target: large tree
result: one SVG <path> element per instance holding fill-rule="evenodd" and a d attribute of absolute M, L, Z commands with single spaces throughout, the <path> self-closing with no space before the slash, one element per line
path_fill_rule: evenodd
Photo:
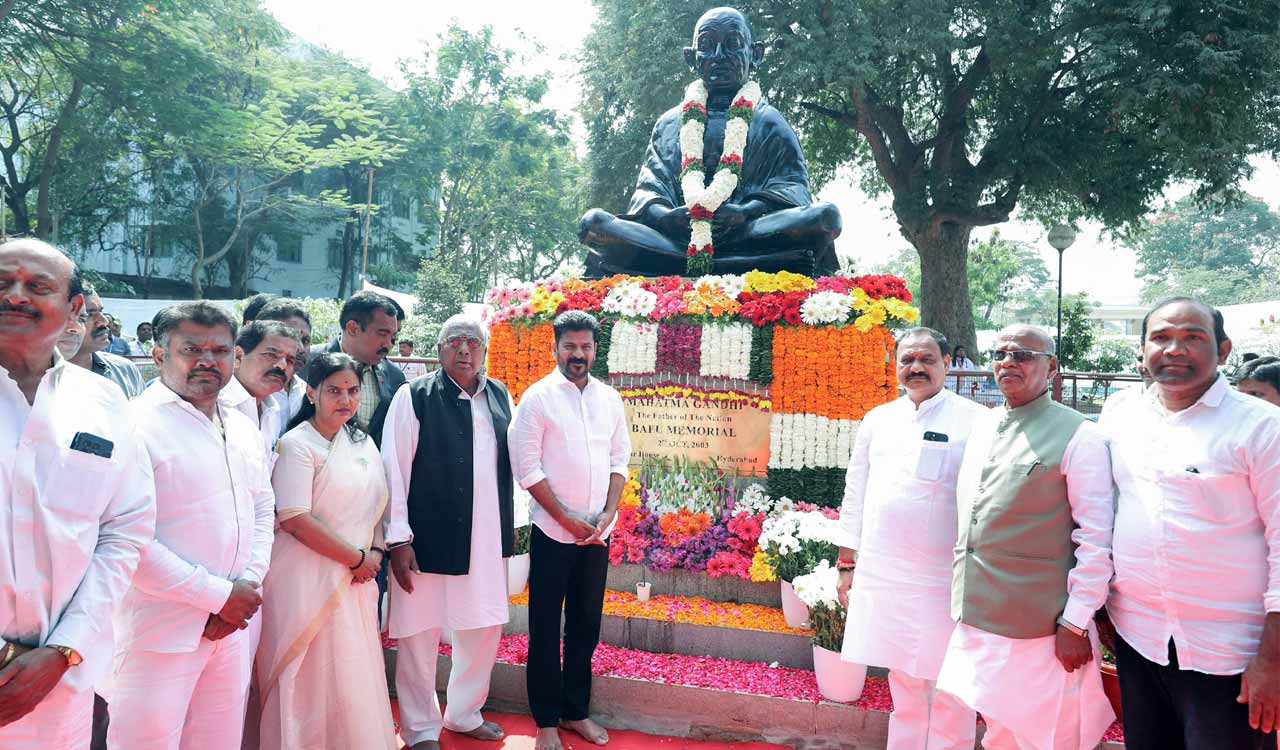
<path fill-rule="evenodd" d="M 408 148 L 398 168 L 415 174 L 420 194 L 426 197 L 424 244 L 433 245 L 435 256 L 459 274 L 469 299 L 478 299 L 486 287 L 503 278 L 541 278 L 584 254 L 576 239 L 576 224 L 581 212 L 583 172 L 572 146 L 568 124 L 542 101 L 547 91 L 547 75 L 522 73 L 528 66 L 527 50 L 507 48 L 497 43 L 489 27 L 473 33 L 455 25 L 448 28 L 422 57 L 402 65 L 407 87 L 403 94 L 400 117 Z"/>
<path fill-rule="evenodd" d="M 921 256 L 923 321 L 972 346 L 974 329 L 965 267 L 972 228 L 1006 222 L 1017 208 L 1044 220 L 1091 218 L 1116 228 L 1138 220 L 1172 180 L 1193 181 L 1200 196 L 1222 194 L 1248 172 L 1248 155 L 1277 149 L 1276 123 L 1280 118 L 1280 0 L 1160 3 L 1140 0 L 914 2 L 811 0 L 747 0 L 739 4 L 769 48 L 761 78 L 767 97 L 784 111 L 803 136 L 813 177 L 820 184 L 845 164 L 859 168 L 865 190 L 890 193 L 901 233 Z M 652 121 L 675 102 L 691 75 L 679 57 L 702 6 L 675 0 L 594 0 L 600 15 L 583 53 L 584 111 L 591 148 L 594 202 L 616 210 L 629 191 Z"/>
<path fill-rule="evenodd" d="M 1173 294 L 1195 296 L 1215 305 L 1262 301 L 1280 298 L 1280 215 L 1257 197 L 1247 195 L 1227 206 L 1202 206 L 1189 198 L 1183 199 L 1151 217 L 1131 238 L 1129 244 L 1137 252 L 1138 275 L 1143 279 L 1143 298 L 1147 303 Z"/>

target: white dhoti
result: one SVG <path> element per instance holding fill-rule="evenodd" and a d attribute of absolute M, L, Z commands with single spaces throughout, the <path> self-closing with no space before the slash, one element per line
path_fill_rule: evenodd
<path fill-rule="evenodd" d="M 94 695 L 92 690 L 74 691 L 63 682 L 59 682 L 32 712 L 17 721 L 0 728 L 0 748 L 7 750 L 86 750 L 90 746 Z"/>
<path fill-rule="evenodd" d="M 125 651 L 117 653 L 110 700 L 111 719 L 108 732 L 108 747 L 112 750 L 208 750 L 239 747 L 242 739 L 248 688 L 253 656 L 248 631 L 237 631 L 216 643 L 202 638 L 196 651 L 187 653 L 164 653 L 145 651 Z"/>
<path fill-rule="evenodd" d="M 398 641 L 396 677 L 397 696 L 401 709 L 401 734 L 408 746 L 425 741 L 439 739 L 442 727 L 459 732 L 473 731 L 483 723 L 481 710 L 487 699 L 492 672 L 501 638 L 502 625 L 452 631 L 452 668 L 449 676 L 446 707 L 442 715 L 436 688 L 437 660 L 442 630 L 430 629 Z"/>
<path fill-rule="evenodd" d="M 973 750 L 976 733 L 976 712 L 951 694 L 938 690 L 934 681 L 914 677 L 898 670 L 889 670 L 888 681 L 894 708 L 889 719 L 887 750 Z"/>
<path fill-rule="evenodd" d="M 1093 750 L 1116 718 L 1103 691 L 1099 666 L 1101 655 L 1096 633 L 1089 631 L 1094 658 L 1082 668 L 1068 673 L 1056 657 L 1054 636 L 1030 639 L 1014 639 L 982 631 L 961 623 L 954 629 L 937 683 L 938 690 L 952 694 L 983 715 L 989 729 L 982 746 L 988 750 Z"/>

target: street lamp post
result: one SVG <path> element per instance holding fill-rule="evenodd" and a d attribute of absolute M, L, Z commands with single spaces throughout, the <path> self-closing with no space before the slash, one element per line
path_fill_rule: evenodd
<path fill-rule="evenodd" d="M 1056 349 L 1059 357 L 1061 357 L 1063 265 L 1063 257 L 1065 250 L 1073 244 L 1077 235 L 1075 230 L 1067 224 L 1058 224 L 1050 230 L 1047 237 L 1049 244 L 1057 250 L 1059 262 L 1058 267 Z"/>

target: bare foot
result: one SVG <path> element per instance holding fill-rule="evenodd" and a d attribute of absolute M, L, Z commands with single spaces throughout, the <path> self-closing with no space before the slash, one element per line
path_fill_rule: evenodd
<path fill-rule="evenodd" d="M 461 734 L 483 741 L 496 741 L 502 739 L 504 735 L 503 731 L 497 723 L 489 721 L 483 721 L 479 727 Z"/>
<path fill-rule="evenodd" d="M 608 744 L 609 736 L 606 730 L 590 718 L 585 718 L 581 720 L 567 721 L 561 721 L 560 726 L 576 733 L 588 741 L 596 745 L 602 746 Z"/>
<path fill-rule="evenodd" d="M 561 742 L 557 728 L 553 727 L 547 727 L 545 728 L 538 728 L 535 740 L 535 750 L 563 750 L 563 746 Z"/>

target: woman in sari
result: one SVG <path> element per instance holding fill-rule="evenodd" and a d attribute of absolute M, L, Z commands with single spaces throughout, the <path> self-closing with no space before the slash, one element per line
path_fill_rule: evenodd
<path fill-rule="evenodd" d="M 354 422 L 361 388 L 355 361 L 343 353 L 321 353 L 312 360 L 306 377 L 308 401 L 278 446 L 279 457 L 273 472 L 278 527 L 268 575 L 263 583 L 262 637 L 255 668 L 261 696 L 261 749 L 266 750 L 298 750 L 309 748 L 396 749 L 398 745 L 391 714 L 378 625 L 378 590 L 373 580 L 383 558 L 381 520 L 389 493 L 377 446 Z"/>

